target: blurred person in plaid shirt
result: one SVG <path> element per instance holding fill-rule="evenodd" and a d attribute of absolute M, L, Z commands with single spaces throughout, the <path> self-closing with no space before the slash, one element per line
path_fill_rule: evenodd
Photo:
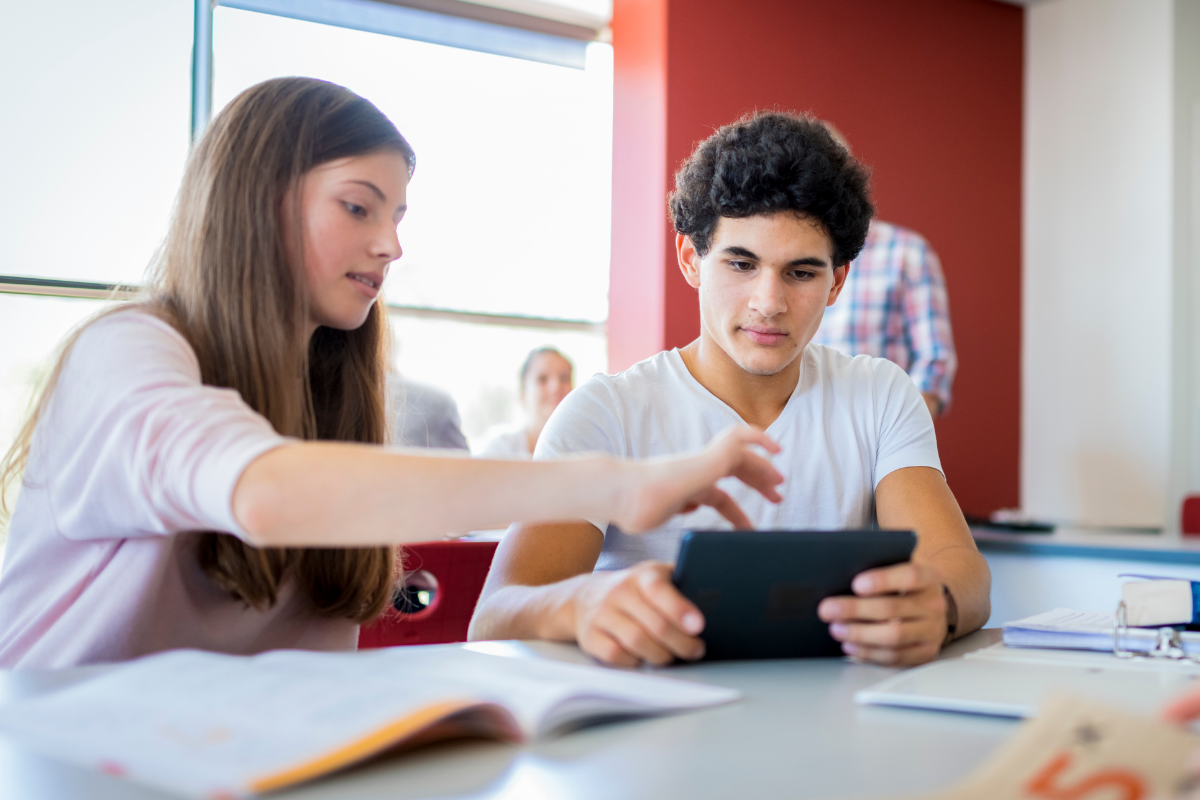
<path fill-rule="evenodd" d="M 840 299 L 825 311 L 823 322 L 813 341 L 852 355 L 865 354 L 890 360 L 905 370 L 916 383 L 934 419 L 947 410 L 951 400 L 951 388 L 957 367 L 944 278 L 937 255 L 922 236 L 911 229 L 873 219 L 862 252 L 852 261 Z M 835 127 L 827 122 L 826 126 L 837 141 L 849 150 L 848 144 Z"/>

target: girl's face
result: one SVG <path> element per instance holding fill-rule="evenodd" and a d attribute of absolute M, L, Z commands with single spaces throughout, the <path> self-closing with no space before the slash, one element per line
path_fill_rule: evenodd
<path fill-rule="evenodd" d="M 522 399 L 528 413 L 537 420 L 544 422 L 572 389 L 572 369 L 570 363 L 555 353 L 540 353 L 533 358 L 523 384 Z"/>
<path fill-rule="evenodd" d="M 303 271 L 310 308 L 309 335 L 321 325 L 349 331 L 365 323 L 371 305 L 378 296 L 390 264 L 402 255 L 396 229 L 406 210 L 408 166 L 402 155 L 389 149 L 370 154 L 331 161 L 315 167 L 304 176 L 299 187 Z M 291 225 L 293 195 L 289 195 L 284 208 L 285 225 Z"/>

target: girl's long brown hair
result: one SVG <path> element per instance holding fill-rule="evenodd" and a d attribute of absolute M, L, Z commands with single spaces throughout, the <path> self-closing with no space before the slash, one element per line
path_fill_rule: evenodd
<path fill-rule="evenodd" d="M 386 314 L 379 301 L 372 306 L 364 326 L 347 331 L 321 327 L 305 342 L 308 307 L 301 265 L 291 263 L 287 253 L 301 253 L 299 203 L 284 206 L 285 193 L 296 191 L 305 173 L 324 162 L 390 149 L 402 153 L 411 172 L 416 161 L 411 148 L 391 122 L 369 102 L 340 86 L 302 77 L 267 81 L 243 92 L 215 118 L 189 158 L 168 235 L 139 306 L 171 323 L 196 351 L 204 384 L 236 389 L 244 401 L 286 436 L 383 444 L 386 438 L 385 389 L 389 338 Z M 201 567 L 216 584 L 253 607 L 272 607 L 285 580 L 291 581 L 319 615 L 364 622 L 378 615 L 390 600 L 397 564 L 395 548 L 255 548 L 226 533 L 202 532 L 196 550 Z M 80 333 L 68 337 L 33 409 L 0 466 L 0 491 L 25 469 L 36 424 L 56 384 L 66 354 Z M 284 222 L 285 207 L 293 207 L 297 218 Z"/>

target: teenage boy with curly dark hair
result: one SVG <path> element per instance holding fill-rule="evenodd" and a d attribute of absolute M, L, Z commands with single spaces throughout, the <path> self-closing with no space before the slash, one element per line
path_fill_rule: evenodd
<path fill-rule="evenodd" d="M 911 563 L 861 573 L 853 583 L 854 596 L 825 598 L 817 610 L 847 654 L 883 664 L 914 664 L 931 660 L 948 640 L 981 627 L 989 615 L 990 573 L 942 476 L 931 417 L 913 381 L 894 363 L 867 356 L 852 358 L 811 342 L 826 308 L 837 299 L 851 261 L 862 248 L 872 213 L 866 172 L 815 118 L 789 114 L 759 113 L 722 128 L 701 144 L 678 172 L 671 200 L 680 269 L 699 295 L 702 335 L 684 348 L 662 352 L 615 376 L 599 375 L 566 397 L 546 426 L 534 456 L 539 460 L 598 450 L 628 459 L 658 456 L 700 448 L 731 425 L 748 424 L 763 429 L 784 448 L 773 461 L 785 477 L 782 503 L 771 504 L 744 487 L 729 485 L 726 490 L 759 528 L 827 529 L 880 527 L 917 530 L 919 542 Z M 471 638 L 536 638 L 577 641 L 583 650 L 606 662 L 629 664 L 699 658 L 703 653 L 703 615 L 671 584 L 671 567 L 684 529 L 721 527 L 721 517 L 706 507 L 651 532 L 631 537 L 602 519 L 515 526 L 501 543 L 472 623 Z"/>

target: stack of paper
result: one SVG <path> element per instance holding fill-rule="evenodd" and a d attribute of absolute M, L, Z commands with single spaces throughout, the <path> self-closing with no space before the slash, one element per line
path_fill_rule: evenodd
<path fill-rule="evenodd" d="M 520 741 L 602 719 L 676 711 L 728 702 L 739 697 L 734 690 L 603 668 L 497 656 L 455 647 L 403 647 L 345 654 L 284 651 L 244 657 L 185 650 L 153 655 L 115 668 L 112 672 L 45 696 L 0 706 L 0 731 L 15 735 L 21 743 L 57 757 L 195 797 L 239 797 L 276 789 L 333 771 L 386 749 L 456 736 L 481 735 Z"/>
<path fill-rule="evenodd" d="M 1081 612 L 1062 608 L 1003 625 L 1003 642 L 1011 647 L 1048 648 L 1105 651 L 1112 652 L 1114 647 L 1114 620 L 1112 615 L 1095 612 Z M 1126 628 L 1120 637 L 1120 645 L 1123 650 L 1136 653 L 1146 653 L 1155 649 L 1158 641 L 1158 630 L 1154 628 Z M 1182 632 L 1179 640 L 1187 654 L 1200 657 L 1200 633 Z"/>
<path fill-rule="evenodd" d="M 1200 677 L 1200 664 L 1187 660 L 1159 659 L 1120 659 L 1108 653 L 1046 649 L 1016 649 L 998 643 L 958 658 L 944 659 L 900 673 L 854 694 L 858 703 L 1022 718 L 1032 716 L 1052 695 L 1066 692 L 1138 713 L 1153 714 L 1176 695 L 1195 688 Z"/>

